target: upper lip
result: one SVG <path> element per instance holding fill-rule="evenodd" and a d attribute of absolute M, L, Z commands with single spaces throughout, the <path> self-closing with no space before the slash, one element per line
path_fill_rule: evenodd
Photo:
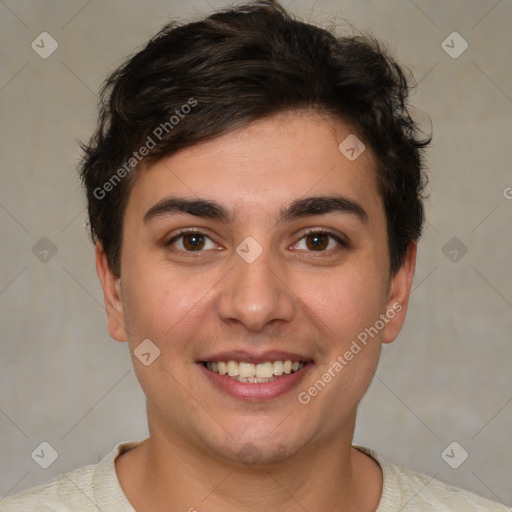
<path fill-rule="evenodd" d="M 231 361 L 244 362 L 256 364 L 260 363 L 276 361 L 284 361 L 288 360 L 302 362 L 311 362 L 312 358 L 307 356 L 291 352 L 274 350 L 262 352 L 252 352 L 241 350 L 234 351 L 229 351 L 219 352 L 199 358 L 196 362 L 224 362 Z"/>

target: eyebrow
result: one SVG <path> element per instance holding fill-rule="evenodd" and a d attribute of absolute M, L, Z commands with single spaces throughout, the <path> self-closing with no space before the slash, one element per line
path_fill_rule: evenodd
<path fill-rule="evenodd" d="M 338 212 L 353 215 L 365 224 L 368 220 L 368 215 L 362 206 L 355 201 L 342 196 L 318 196 L 304 198 L 296 200 L 281 210 L 281 220 L 287 221 L 308 216 L 319 215 Z M 154 219 L 170 215 L 183 213 L 199 217 L 220 220 L 228 223 L 232 221 L 232 216 L 226 208 L 217 202 L 209 199 L 191 199 L 175 197 L 168 197 L 158 202 L 148 210 L 144 216 L 144 224 Z"/>

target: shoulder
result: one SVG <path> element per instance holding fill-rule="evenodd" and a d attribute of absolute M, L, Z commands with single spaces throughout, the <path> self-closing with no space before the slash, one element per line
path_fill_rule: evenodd
<path fill-rule="evenodd" d="M 410 470 L 382 459 L 372 451 L 365 448 L 356 447 L 360 450 L 375 459 L 382 468 L 383 476 L 383 489 L 380 503 L 376 512 L 389 512 L 397 510 L 404 512 L 452 512 L 456 511 L 465 512 L 510 512 L 511 509 L 502 504 L 491 501 L 466 490 L 455 487 L 442 482 L 430 476 Z"/>
<path fill-rule="evenodd" d="M 90 465 L 62 474 L 45 484 L 29 489 L 4 500 L 0 501 L 0 512 L 106 512 L 107 510 L 125 512 L 134 511 L 123 492 L 117 477 L 115 467 L 115 460 L 117 456 L 142 442 L 144 440 L 137 440 L 120 443 L 97 464 Z"/>
<path fill-rule="evenodd" d="M 95 510 L 94 503 L 93 481 L 96 465 L 90 465 L 63 474 L 44 484 L 29 489 L 4 500 L 0 501 L 0 512 L 30 512 L 34 511 L 41 512 L 57 512 L 86 510 L 86 506 L 90 506 L 87 510 Z"/>

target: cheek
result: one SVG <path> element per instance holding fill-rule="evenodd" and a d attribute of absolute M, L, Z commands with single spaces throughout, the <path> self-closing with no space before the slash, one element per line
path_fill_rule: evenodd
<path fill-rule="evenodd" d="M 310 276 L 302 281 L 302 299 L 324 326 L 324 331 L 328 336 L 336 339 L 349 341 L 366 328 L 374 324 L 385 306 L 386 290 L 382 275 L 377 266 L 367 265 L 363 267 L 355 266 L 340 268 L 338 272 L 330 272 L 328 277 Z"/>
<path fill-rule="evenodd" d="M 125 321 L 129 331 L 129 341 L 148 338 L 155 342 L 163 350 L 177 349 L 181 339 L 184 343 L 204 318 L 210 299 L 209 291 L 213 289 L 216 281 L 216 275 L 211 275 L 207 272 L 197 272 L 177 271 L 166 265 L 152 265 L 147 262 L 143 262 L 139 265 L 132 265 L 130 273 L 123 277 L 123 295 L 125 307 L 124 311 Z"/>

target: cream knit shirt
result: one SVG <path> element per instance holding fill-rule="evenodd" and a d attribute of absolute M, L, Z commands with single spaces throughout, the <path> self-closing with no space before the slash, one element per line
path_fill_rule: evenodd
<path fill-rule="evenodd" d="M 142 441 L 131 441 L 119 444 L 96 465 L 90 465 L 61 475 L 48 483 L 27 490 L 4 500 L 0 501 L 0 512 L 136 512 L 127 499 L 117 478 L 114 462 L 118 455 Z M 383 476 L 383 489 L 377 512 L 511 512 L 510 508 L 487 500 L 467 491 L 447 485 L 428 476 L 408 470 L 383 460 L 370 450 L 359 447 L 357 448 L 374 458 L 382 468 Z"/>

